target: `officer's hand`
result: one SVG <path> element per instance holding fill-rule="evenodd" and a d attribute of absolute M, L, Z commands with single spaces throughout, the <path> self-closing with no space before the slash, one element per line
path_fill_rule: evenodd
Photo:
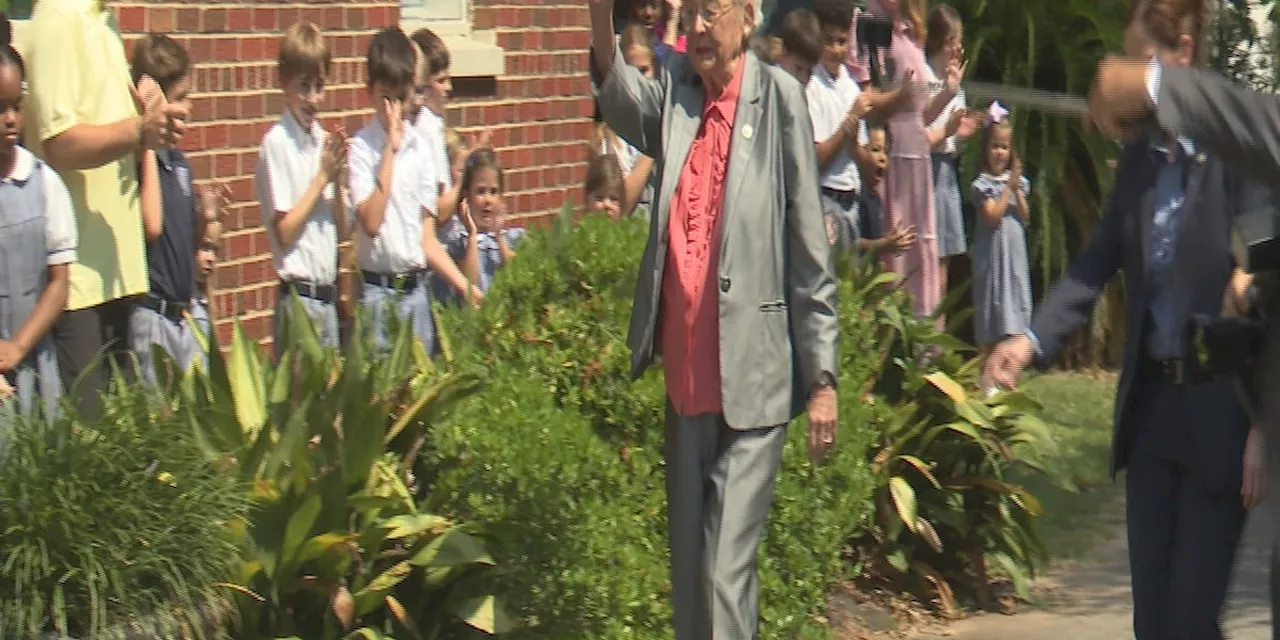
<path fill-rule="evenodd" d="M 1221 317 L 1228 318 L 1246 316 L 1250 311 L 1249 292 L 1253 282 L 1253 276 L 1240 270 L 1236 269 L 1224 291 L 1221 309 Z"/>
<path fill-rule="evenodd" d="M 1034 349 L 1029 337 L 1024 334 L 1020 334 L 1006 339 L 997 344 L 989 355 L 985 364 L 983 378 L 986 383 L 997 385 L 1003 389 L 1010 390 L 1015 389 L 1022 371 L 1032 359 Z"/>

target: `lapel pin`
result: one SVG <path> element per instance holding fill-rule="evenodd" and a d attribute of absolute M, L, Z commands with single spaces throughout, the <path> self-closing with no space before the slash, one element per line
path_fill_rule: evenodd
<path fill-rule="evenodd" d="M 749 140 L 752 138 L 754 131 L 751 125 L 744 125 L 742 129 L 742 134 L 744 138 Z"/>

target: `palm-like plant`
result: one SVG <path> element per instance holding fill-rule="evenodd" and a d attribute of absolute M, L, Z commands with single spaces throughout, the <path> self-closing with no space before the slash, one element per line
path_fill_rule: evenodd
<path fill-rule="evenodd" d="M 953 4 L 965 19 L 970 78 L 1082 95 L 1088 91 L 1098 61 L 1104 53 L 1120 49 L 1127 3 L 1101 3 L 1091 0 L 954 0 Z M 1116 144 L 1086 130 L 1082 122 L 1014 108 L 1015 146 L 1033 183 L 1030 246 L 1039 288 L 1043 289 L 1063 271 L 1069 260 L 1088 240 L 1111 185 L 1113 160 L 1119 151 Z M 1075 349 L 1075 360 L 1093 364 L 1115 360 L 1113 329 L 1122 330 L 1122 292 L 1115 288 L 1099 303 L 1082 350 Z M 965 175 L 971 179 L 982 165 L 981 143 L 977 140 L 966 148 L 964 156 Z"/>

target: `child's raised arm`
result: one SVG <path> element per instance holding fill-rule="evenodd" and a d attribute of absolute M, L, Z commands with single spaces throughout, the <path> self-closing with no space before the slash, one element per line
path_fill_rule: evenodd
<path fill-rule="evenodd" d="M 153 150 L 145 150 L 141 156 L 141 161 L 138 168 L 140 204 L 144 234 L 147 241 L 155 241 L 161 237 L 163 230 L 163 204 L 160 185 L 157 152 Z"/>

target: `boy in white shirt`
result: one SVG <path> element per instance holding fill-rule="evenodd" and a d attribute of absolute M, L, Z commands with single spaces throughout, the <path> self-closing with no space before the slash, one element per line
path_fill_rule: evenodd
<path fill-rule="evenodd" d="M 412 330 L 429 354 L 434 352 L 435 333 L 426 276 L 429 268 L 462 295 L 477 305 L 483 298 L 482 292 L 465 278 L 440 242 L 435 231 L 440 177 L 431 152 L 417 130 L 404 121 L 415 74 L 415 46 L 399 28 L 391 27 L 378 31 L 369 45 L 367 63 L 368 90 L 377 113 L 352 140 L 349 157 L 352 198 L 356 205 L 356 256 L 364 277 L 361 306 L 372 326 L 374 347 L 384 348 L 389 345 L 388 313 L 412 324 Z"/>
<path fill-rule="evenodd" d="M 311 321 L 323 346 L 339 347 L 338 292 L 338 243 L 348 235 L 345 199 L 342 192 L 341 173 L 346 161 L 347 140 L 341 130 L 328 134 L 318 120 L 325 84 L 331 65 L 331 55 L 319 28 L 310 22 L 298 22 L 286 30 L 278 58 L 278 70 L 286 107 L 280 121 L 267 132 L 261 144 L 256 175 L 256 186 L 276 271 L 280 278 L 275 314 L 275 351 L 278 358 L 291 342 L 288 333 L 295 294 Z"/>
<path fill-rule="evenodd" d="M 871 111 L 872 102 L 870 94 L 864 94 L 845 68 L 844 61 L 848 51 L 848 26 L 853 20 L 853 4 L 843 0 L 815 0 L 812 9 L 822 30 L 822 54 L 805 89 L 813 128 L 818 163 L 822 170 L 821 183 L 821 199 L 830 241 L 842 252 L 851 247 L 856 239 L 837 230 L 856 228 L 857 200 L 862 184 L 855 159 L 860 139 L 866 137 L 862 118 Z"/>
<path fill-rule="evenodd" d="M 446 116 L 447 102 L 453 88 L 449 69 L 451 62 L 449 51 L 442 39 L 429 29 L 422 27 L 409 36 L 416 48 L 417 62 L 409 119 L 417 130 L 431 154 L 438 174 L 437 233 L 440 242 L 448 248 L 465 236 L 466 228 L 458 214 L 461 201 L 460 190 L 453 178 L 453 164 L 447 150 L 446 137 Z M 446 303 L 454 296 L 451 286 L 437 274 L 430 273 L 428 277 L 431 289 L 430 293 L 436 302 Z"/>

